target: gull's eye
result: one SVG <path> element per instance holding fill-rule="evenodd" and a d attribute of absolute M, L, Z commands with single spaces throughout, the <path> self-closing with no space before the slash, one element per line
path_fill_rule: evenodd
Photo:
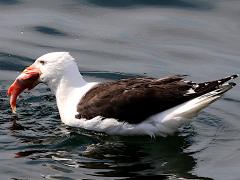
<path fill-rule="evenodd" d="M 43 65 L 45 64 L 45 61 L 44 60 L 40 60 L 39 63 Z"/>

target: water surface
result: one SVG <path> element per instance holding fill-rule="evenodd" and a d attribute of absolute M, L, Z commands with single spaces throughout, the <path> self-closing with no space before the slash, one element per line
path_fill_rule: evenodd
<path fill-rule="evenodd" d="M 240 153 L 240 117 L 239 110 L 240 100 L 239 87 L 235 87 L 222 98 L 203 111 L 189 124 L 181 128 L 178 133 L 166 138 L 132 137 L 109 136 L 105 134 L 67 127 L 61 123 L 54 97 L 46 86 L 40 85 L 34 90 L 22 94 L 18 103 L 18 116 L 12 116 L 6 92 L 8 87 L 19 72 L 29 65 L 39 56 L 45 53 L 55 51 L 69 51 L 76 59 L 80 69 L 87 81 L 98 81 L 115 80 L 128 77 L 145 75 L 155 77 L 172 74 L 188 74 L 190 79 L 198 81 L 214 79 L 235 73 L 240 73 L 240 27 L 239 16 L 240 2 L 233 0 L 217 0 L 213 1 L 199 0 L 149 0 L 114 0 L 110 1 L 102 0 L 54 0 L 50 1 L 10 0 L 0 0 L 0 169 L 1 179 L 105 179 L 126 179 L 136 177 L 157 177 L 161 179 L 239 179 Z"/>

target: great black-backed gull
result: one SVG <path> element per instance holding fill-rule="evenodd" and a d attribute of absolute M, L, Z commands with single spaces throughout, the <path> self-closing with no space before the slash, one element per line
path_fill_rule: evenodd
<path fill-rule="evenodd" d="M 38 58 L 31 66 L 27 68 L 20 74 L 9 88 L 7 93 L 10 97 L 10 104 L 13 112 L 16 113 L 16 101 L 19 94 L 26 89 L 32 89 L 39 83 L 46 83 L 51 90 L 55 94 L 58 108 L 62 122 L 70 126 L 78 127 L 96 131 L 104 132 L 108 134 L 121 135 L 147 135 L 154 136 L 158 135 L 163 136 L 174 133 L 181 126 L 187 122 L 201 110 L 222 96 L 227 91 L 231 89 L 236 84 L 228 81 L 239 76 L 234 75 L 218 80 L 201 83 L 197 83 L 184 80 L 184 76 L 178 75 L 167 76 L 159 79 L 148 77 L 143 77 L 124 79 L 118 81 L 101 83 L 97 82 L 86 82 L 79 72 L 78 67 L 72 56 L 66 52 L 52 52 L 44 55 Z"/>

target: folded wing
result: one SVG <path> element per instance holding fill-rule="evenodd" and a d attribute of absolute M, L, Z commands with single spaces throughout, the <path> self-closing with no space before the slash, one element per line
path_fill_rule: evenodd
<path fill-rule="evenodd" d="M 171 108 L 190 100 L 220 88 L 221 85 L 230 80 L 237 77 L 237 75 L 230 76 L 223 79 L 198 84 L 191 81 L 185 81 L 183 75 L 173 75 L 175 76 L 170 76 L 159 79 L 153 78 L 135 78 L 125 79 L 113 82 L 107 82 L 99 84 L 86 93 L 79 103 L 77 108 L 78 114 L 75 118 L 82 118 L 91 119 L 97 116 L 101 116 L 107 118 L 113 118 L 133 124 L 136 124 L 141 122 L 153 115 Z"/>

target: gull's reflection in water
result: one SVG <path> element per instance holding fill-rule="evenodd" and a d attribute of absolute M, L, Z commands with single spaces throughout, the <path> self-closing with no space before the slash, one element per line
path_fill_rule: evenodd
<path fill-rule="evenodd" d="M 47 136 L 41 137 L 41 141 L 37 141 L 26 136 L 19 138 L 28 144 L 25 149 L 20 151 L 15 154 L 16 158 L 26 157 L 33 160 L 43 159 L 47 159 L 48 168 L 69 170 L 78 169 L 81 171 L 89 170 L 91 176 L 98 177 L 120 177 L 124 178 L 137 177 L 157 177 L 161 179 L 181 178 L 190 179 L 208 179 L 195 176 L 191 173 L 196 165 L 196 161 L 192 156 L 190 152 L 187 152 L 187 148 L 191 145 L 191 135 L 183 136 L 176 134 L 176 135 L 164 138 L 160 137 L 154 139 L 145 136 L 141 137 L 130 137 L 110 136 L 100 133 L 98 133 L 61 126 Z M 15 122 L 14 128 L 21 127 Z M 65 132 L 63 136 L 63 131 Z"/>
<path fill-rule="evenodd" d="M 97 172 L 97 176 L 108 177 L 117 177 L 156 176 L 163 179 L 172 177 L 197 178 L 193 175 L 191 173 L 196 164 L 196 160 L 190 155 L 192 154 L 184 151 L 190 144 L 187 137 L 176 136 L 164 138 L 160 138 L 152 139 L 148 137 L 110 137 L 101 143 L 89 145 L 87 146 L 85 151 L 81 154 L 86 157 L 101 160 L 101 161 L 85 162 L 81 162 L 78 166 L 93 169 L 111 169 L 111 171 L 101 171 Z M 106 162 L 101 162 L 103 159 Z"/>
<path fill-rule="evenodd" d="M 15 114 L 13 114 L 11 118 L 11 122 L 12 122 L 11 126 L 8 128 L 13 131 L 16 130 L 24 130 L 24 127 L 20 124 L 18 122 L 19 119 L 17 115 Z"/>

